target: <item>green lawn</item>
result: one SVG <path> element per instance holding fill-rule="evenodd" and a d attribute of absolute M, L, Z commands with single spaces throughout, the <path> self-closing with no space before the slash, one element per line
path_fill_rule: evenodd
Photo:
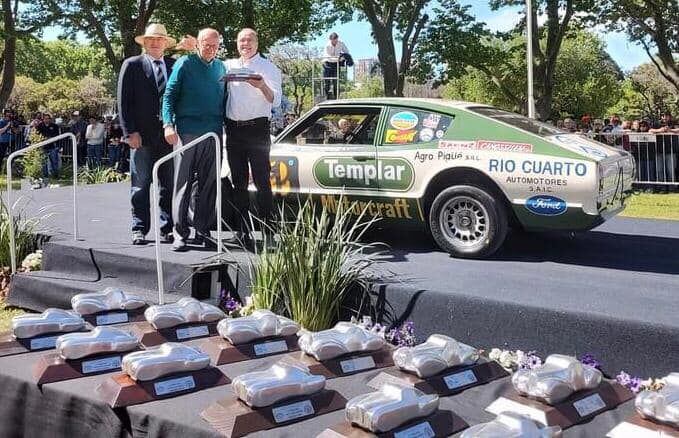
<path fill-rule="evenodd" d="M 661 194 L 639 193 L 632 196 L 627 202 L 627 206 L 621 215 L 626 217 L 645 218 L 675 220 L 679 220 L 679 194 Z"/>

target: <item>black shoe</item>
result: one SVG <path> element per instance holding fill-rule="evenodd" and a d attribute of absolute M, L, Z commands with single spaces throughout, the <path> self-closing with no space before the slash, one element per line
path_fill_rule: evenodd
<path fill-rule="evenodd" d="M 140 231 L 133 231 L 132 234 L 132 244 L 135 245 L 144 245 L 146 244 L 145 235 Z"/>
<path fill-rule="evenodd" d="M 160 233 L 160 243 L 166 244 L 170 244 L 174 242 L 174 237 L 172 233 L 171 232 L 169 233 Z"/>
<path fill-rule="evenodd" d="M 214 239 L 210 236 L 202 233 L 197 232 L 193 240 L 192 239 L 192 244 L 197 246 L 201 246 L 206 249 L 215 250 L 217 249 L 217 244 Z"/>

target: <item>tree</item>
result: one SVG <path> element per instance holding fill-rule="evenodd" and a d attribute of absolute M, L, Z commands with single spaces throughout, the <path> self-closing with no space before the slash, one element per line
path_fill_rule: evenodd
<path fill-rule="evenodd" d="M 676 54 L 679 50 L 679 3 L 675 0 L 658 0 L 648 1 L 626 0 L 604 0 L 600 2 L 599 16 L 603 21 L 607 22 L 612 29 L 626 32 L 630 40 L 641 44 L 655 66 L 663 77 L 679 91 L 679 59 Z M 655 46 L 658 55 L 653 55 L 652 50 Z"/>
<path fill-rule="evenodd" d="M 430 0 L 336 0 L 335 3 L 340 9 L 347 10 L 357 9 L 361 12 L 361 16 L 371 24 L 372 35 L 378 47 L 378 56 L 384 80 L 384 95 L 389 96 L 403 96 L 403 90 L 412 62 L 412 56 L 417 45 L 421 34 L 429 18 L 424 11 Z M 397 34 L 397 38 L 401 43 L 400 64 L 397 60 L 394 39 L 394 30 Z"/>
<path fill-rule="evenodd" d="M 308 49 L 303 46 L 288 43 L 272 47 L 269 53 L 270 60 L 281 70 L 283 77 L 283 93 L 292 98 L 294 112 L 298 117 L 303 113 L 305 109 L 311 105 L 312 97 L 312 79 L 314 70 L 319 71 L 321 63 L 319 62 L 320 56 L 318 49 Z"/>
<path fill-rule="evenodd" d="M 679 109 L 679 94 L 673 84 L 664 77 L 651 62 L 637 67 L 629 73 L 621 89 L 621 97 L 615 105 L 611 108 L 610 112 L 636 118 L 647 116 L 657 120 L 663 112 L 669 111 L 675 115 Z"/>

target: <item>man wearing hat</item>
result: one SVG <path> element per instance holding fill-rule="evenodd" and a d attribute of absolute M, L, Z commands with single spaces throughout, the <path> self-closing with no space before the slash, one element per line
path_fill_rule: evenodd
<path fill-rule="evenodd" d="M 151 224 L 149 194 L 152 181 L 152 169 L 155 162 L 172 151 L 172 146 L 165 141 L 161 117 L 161 106 L 163 94 L 174 63 L 174 58 L 163 56 L 165 49 L 175 45 L 176 41 L 168 35 L 164 26 L 160 24 L 149 24 L 144 35 L 136 36 L 135 41 L 144 48 L 144 54 L 125 59 L 120 71 L 117 96 L 120 123 L 126 142 L 130 148 L 131 193 L 132 215 L 132 244 L 143 245 Z M 159 201 L 161 242 L 171 244 L 173 226 L 171 212 L 173 170 L 172 163 L 165 163 L 159 168 L 160 197 Z"/>

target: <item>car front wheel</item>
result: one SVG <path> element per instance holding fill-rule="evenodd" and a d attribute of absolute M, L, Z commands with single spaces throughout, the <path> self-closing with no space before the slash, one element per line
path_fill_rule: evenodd
<path fill-rule="evenodd" d="M 482 258 L 492 255 L 501 246 L 505 239 L 508 227 L 507 215 L 501 201 L 496 199 L 483 189 L 473 186 L 454 186 L 444 190 L 437 195 L 431 207 L 429 214 L 429 225 L 432 236 L 440 247 L 455 257 L 468 258 Z"/>

